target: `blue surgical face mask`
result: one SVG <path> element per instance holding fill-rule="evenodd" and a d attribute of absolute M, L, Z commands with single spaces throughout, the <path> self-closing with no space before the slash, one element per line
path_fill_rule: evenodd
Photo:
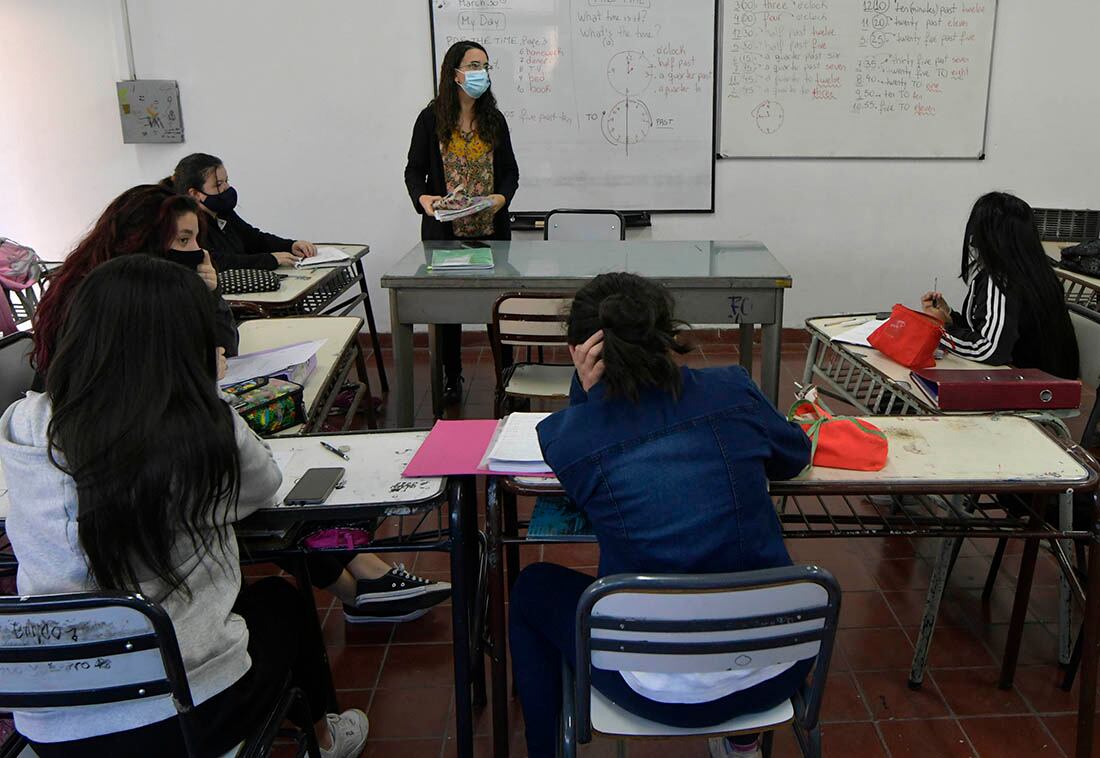
<path fill-rule="evenodd" d="M 464 71 L 464 82 L 460 85 L 467 94 L 472 98 L 477 99 L 489 89 L 491 83 L 487 71 Z"/>

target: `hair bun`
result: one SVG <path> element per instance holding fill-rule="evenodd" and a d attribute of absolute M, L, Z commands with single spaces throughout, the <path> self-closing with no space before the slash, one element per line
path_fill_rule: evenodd
<path fill-rule="evenodd" d="M 613 294 L 600 301 L 598 313 L 602 329 L 613 331 L 619 337 L 632 341 L 643 341 L 656 324 L 656 314 L 651 303 L 626 296 L 622 294 Z"/>

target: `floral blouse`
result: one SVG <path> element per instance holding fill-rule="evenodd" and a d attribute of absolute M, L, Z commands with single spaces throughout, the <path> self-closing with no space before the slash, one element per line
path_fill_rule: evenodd
<path fill-rule="evenodd" d="M 452 133 L 449 143 L 441 145 L 441 150 L 447 191 L 451 192 L 460 185 L 465 186 L 464 195 L 471 197 L 492 195 L 494 183 L 493 147 L 479 136 L 475 131 L 463 132 L 457 129 Z M 462 238 L 487 236 L 493 234 L 493 209 L 489 208 L 478 213 L 453 221 L 453 230 L 456 237 Z"/>

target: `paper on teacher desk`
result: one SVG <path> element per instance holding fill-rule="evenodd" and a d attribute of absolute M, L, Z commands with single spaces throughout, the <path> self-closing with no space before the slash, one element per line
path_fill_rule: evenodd
<path fill-rule="evenodd" d="M 536 430 L 537 424 L 551 414 L 547 413 L 512 413 L 502 422 L 486 456 L 486 466 L 489 470 L 504 469 L 529 473 L 549 472 L 550 468 L 544 461 Z"/>
<path fill-rule="evenodd" d="M 227 359 L 228 368 L 225 376 L 218 384 L 223 387 L 257 377 L 272 375 L 293 366 L 309 361 L 325 343 L 326 339 L 298 343 L 279 348 L 246 354 Z"/>
<path fill-rule="evenodd" d="M 299 259 L 295 264 L 295 268 L 305 268 L 317 266 L 322 266 L 345 265 L 350 261 L 350 257 L 343 251 L 337 248 L 329 246 L 321 246 L 317 248 L 317 252 L 314 257 Z"/>
<path fill-rule="evenodd" d="M 866 347 L 871 347 L 867 337 L 886 322 L 886 319 L 880 320 L 872 318 L 865 322 L 851 328 L 832 337 L 831 341 Z"/>

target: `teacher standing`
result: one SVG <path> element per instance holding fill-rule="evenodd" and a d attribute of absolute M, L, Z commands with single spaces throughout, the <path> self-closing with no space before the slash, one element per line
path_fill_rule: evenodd
<path fill-rule="evenodd" d="M 405 182 L 415 210 L 422 215 L 421 240 L 511 240 L 510 220 L 506 210 L 518 188 L 519 173 L 506 121 L 490 89 L 490 65 L 485 47 L 471 41 L 460 41 L 451 46 L 442 60 L 437 97 L 419 114 L 415 123 L 405 171 Z M 444 402 L 453 405 L 462 398 L 461 324 L 440 325 L 440 348 L 445 377 Z M 434 219 L 434 206 L 444 196 L 461 187 L 466 196 L 488 196 L 494 203 L 492 207 L 468 217 L 445 223 Z"/>

